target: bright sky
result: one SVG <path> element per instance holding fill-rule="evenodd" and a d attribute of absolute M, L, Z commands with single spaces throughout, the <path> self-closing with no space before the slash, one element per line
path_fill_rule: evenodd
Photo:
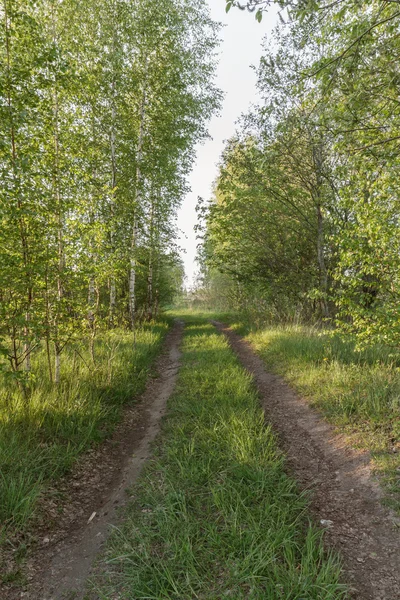
<path fill-rule="evenodd" d="M 225 100 L 219 117 L 215 117 L 210 121 L 209 131 L 212 139 L 197 148 L 197 161 L 190 178 L 191 192 L 185 200 L 178 216 L 178 226 L 182 233 L 179 245 L 185 250 L 183 256 L 188 286 L 192 283 L 194 274 L 198 269 L 195 260 L 197 243 L 194 228 L 196 221 L 196 213 L 195 208 L 198 196 L 209 199 L 211 195 L 212 184 L 217 174 L 217 164 L 226 140 L 234 135 L 236 127 L 236 122 L 242 113 L 246 112 L 252 103 L 257 103 L 256 76 L 250 65 L 258 65 L 261 54 L 261 43 L 264 36 L 274 28 L 278 19 L 276 10 L 272 8 L 264 16 L 261 24 L 256 21 L 253 14 L 233 9 L 226 15 L 225 10 L 225 0 L 208 0 L 213 19 L 225 25 L 221 33 L 222 41 L 220 52 L 220 61 L 217 74 L 216 85 L 225 92 Z"/>

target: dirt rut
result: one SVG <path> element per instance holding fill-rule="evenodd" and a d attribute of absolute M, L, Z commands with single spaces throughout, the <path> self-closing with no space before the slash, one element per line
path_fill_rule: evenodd
<path fill-rule="evenodd" d="M 312 509 L 318 521 L 328 521 L 325 539 L 327 545 L 336 549 L 343 558 L 346 582 L 351 586 L 352 598 L 359 600 L 400 600 L 400 520 L 381 504 L 382 492 L 372 473 L 369 455 L 365 452 L 358 452 L 348 447 L 344 438 L 336 434 L 333 428 L 315 412 L 279 377 L 266 371 L 262 360 L 255 354 L 250 345 L 234 332 L 220 323 L 213 322 L 217 329 L 225 334 L 241 362 L 254 377 L 267 418 L 279 436 L 288 458 L 289 467 L 303 488 L 311 490 Z"/>
<path fill-rule="evenodd" d="M 93 563 L 109 533 L 111 526 L 118 523 L 118 509 L 125 504 L 128 498 L 126 491 L 137 479 L 145 462 L 151 456 L 151 445 L 159 432 L 161 419 L 165 412 L 168 399 L 173 392 L 179 367 L 180 352 L 179 348 L 182 336 L 183 323 L 177 321 L 166 339 L 166 350 L 157 362 L 155 369 L 160 376 L 156 379 L 150 379 L 144 393 L 134 408 L 135 416 L 130 430 L 121 442 L 124 446 L 122 461 L 116 466 L 117 474 L 112 485 L 105 497 L 92 500 L 91 514 L 85 516 L 85 521 L 53 549 L 53 556 L 48 569 L 40 578 L 42 583 L 32 587 L 23 597 L 38 600 L 60 600 L 66 598 L 80 599 L 84 596 L 85 584 L 90 574 Z"/>

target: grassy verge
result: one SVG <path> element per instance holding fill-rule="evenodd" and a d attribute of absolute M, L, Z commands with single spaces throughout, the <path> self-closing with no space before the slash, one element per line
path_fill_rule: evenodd
<path fill-rule="evenodd" d="M 284 459 L 277 449 L 271 429 L 266 427 L 250 377 L 238 363 L 223 337 L 201 319 L 190 319 L 184 336 L 183 363 L 176 391 L 170 401 L 169 412 L 154 459 L 150 462 L 133 492 L 125 523 L 111 538 L 97 578 L 93 583 L 96 599 L 121 598 L 125 600 L 198 599 L 305 600 L 322 600 L 346 598 L 345 590 L 338 583 L 340 569 L 335 559 L 323 553 L 320 534 L 311 527 L 306 516 L 306 499 L 298 493 L 295 483 L 284 473 Z"/>
<path fill-rule="evenodd" d="M 247 338 L 268 366 L 283 376 L 309 400 L 310 404 L 322 412 L 328 420 L 349 436 L 349 442 L 355 447 L 370 450 L 377 471 L 381 476 L 388 494 L 387 501 L 393 508 L 400 510 L 400 357 L 393 357 L 389 351 L 377 348 L 362 352 L 355 352 L 351 343 L 311 329 L 298 327 L 268 328 L 247 332 Z"/>
<path fill-rule="evenodd" d="M 96 344 L 96 365 L 92 363 L 85 348 L 67 348 L 62 355 L 62 381 L 58 389 L 48 381 L 44 351 L 34 355 L 34 371 L 36 375 L 36 383 L 28 402 L 13 388 L 4 384 L 0 389 L 0 523 L 4 532 L 24 529 L 34 516 L 39 496 L 45 491 L 47 484 L 67 472 L 80 454 L 92 444 L 100 441 L 110 434 L 121 414 L 121 406 L 143 390 L 149 367 L 159 351 L 168 326 L 165 321 L 156 324 L 146 325 L 138 331 L 136 351 L 133 347 L 133 334 L 122 331 L 114 331 L 99 338 Z"/>

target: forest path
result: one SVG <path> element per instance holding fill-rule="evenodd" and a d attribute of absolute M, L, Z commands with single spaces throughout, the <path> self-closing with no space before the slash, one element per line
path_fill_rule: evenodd
<path fill-rule="evenodd" d="M 151 454 L 151 445 L 159 432 L 161 419 L 165 413 L 167 402 L 174 389 L 180 362 L 180 346 L 183 330 L 183 322 L 176 321 L 174 327 L 167 335 L 164 352 L 159 358 L 154 369 L 159 375 L 156 379 L 149 378 L 145 391 L 138 401 L 128 412 L 118 433 L 118 439 L 113 442 L 123 444 L 123 455 L 116 456 L 113 467 L 116 472 L 116 476 L 105 497 L 92 498 L 92 513 L 85 516 L 85 520 L 77 524 L 74 531 L 55 547 L 49 549 L 41 558 L 45 568 L 49 558 L 48 569 L 34 579 L 42 584 L 33 584 L 24 597 L 34 600 L 60 600 L 66 598 L 80 599 L 84 597 L 86 582 L 103 543 L 107 539 L 111 526 L 119 522 L 118 509 L 126 503 L 128 496 L 126 491 L 136 480 L 140 474 L 143 466 Z M 92 514 L 96 513 L 92 520 L 88 522 Z"/>
<path fill-rule="evenodd" d="M 359 600 L 400 600 L 400 520 L 389 510 L 383 507 L 381 501 L 383 495 L 379 486 L 373 476 L 368 453 L 355 451 L 348 447 L 344 439 L 297 395 L 281 378 L 266 371 L 264 363 L 256 354 L 249 344 L 233 331 L 219 322 L 213 322 L 216 328 L 225 335 L 243 365 L 254 378 L 267 419 L 272 425 L 288 458 L 288 465 L 302 488 L 311 491 L 311 507 L 318 521 L 327 521 L 326 544 L 339 552 L 343 559 L 345 578 L 352 588 L 352 598 Z"/>

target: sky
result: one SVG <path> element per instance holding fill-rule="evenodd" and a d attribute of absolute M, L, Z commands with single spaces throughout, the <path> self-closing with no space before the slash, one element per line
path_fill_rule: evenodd
<path fill-rule="evenodd" d="M 208 0 L 213 19 L 224 24 L 221 34 L 220 60 L 217 72 L 216 84 L 225 94 L 223 105 L 219 115 L 212 118 L 209 125 L 209 132 L 212 139 L 197 147 L 197 159 L 189 180 L 191 191 L 185 199 L 178 215 L 178 226 L 181 231 L 179 244 L 182 249 L 182 258 L 184 262 L 187 279 L 187 286 L 190 286 L 198 267 L 195 261 L 197 243 L 194 228 L 197 220 L 195 208 L 198 196 L 208 200 L 211 196 L 212 185 L 217 175 L 217 165 L 226 141 L 235 134 L 237 120 L 241 114 L 247 112 L 251 104 L 257 103 L 256 74 L 250 65 L 258 65 L 261 54 L 261 44 L 263 39 L 274 27 L 278 21 L 277 12 L 272 8 L 265 14 L 261 23 L 256 22 L 253 14 L 235 9 L 226 14 L 225 9 L 225 0 Z"/>

